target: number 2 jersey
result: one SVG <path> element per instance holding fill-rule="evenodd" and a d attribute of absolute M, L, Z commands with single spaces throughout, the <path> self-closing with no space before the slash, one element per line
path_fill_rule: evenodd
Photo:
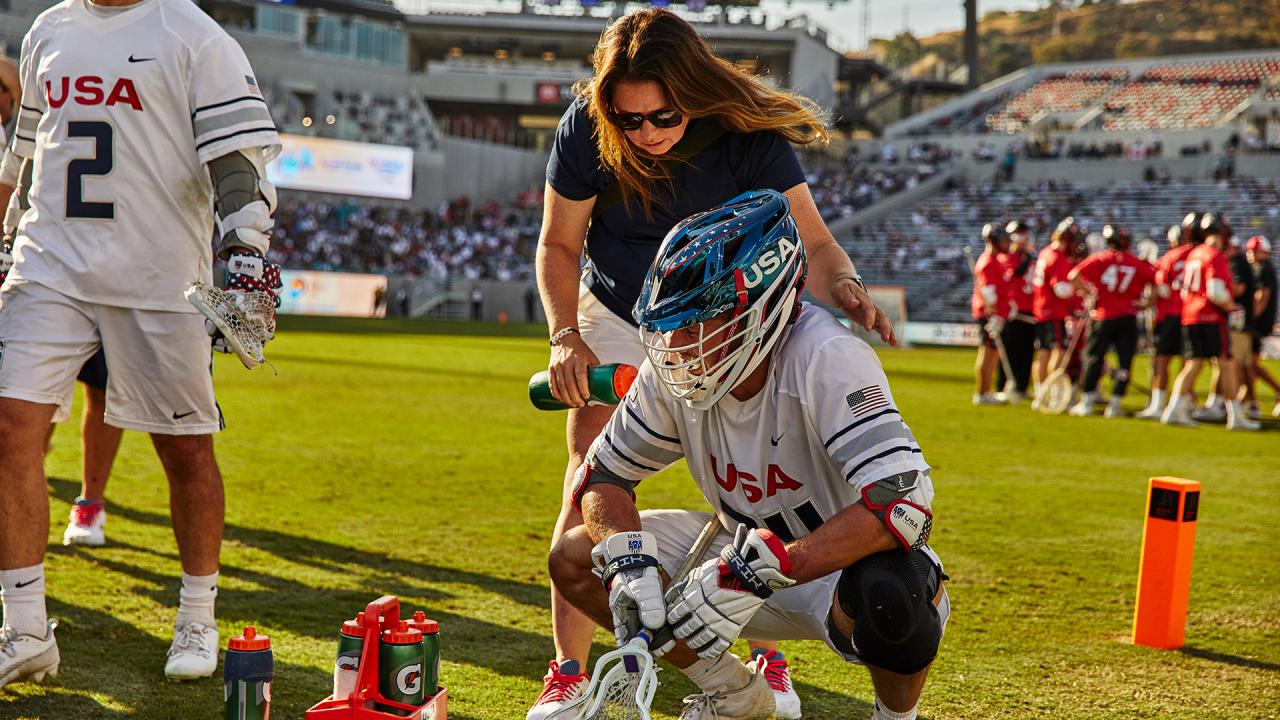
<path fill-rule="evenodd" d="M 586 457 L 589 467 L 637 483 L 684 457 L 692 476 L 724 526 L 732 530 L 739 523 L 770 529 L 787 542 L 806 535 L 845 508 L 860 501 L 860 488 L 899 473 L 918 471 L 922 477 L 910 500 L 928 507 L 934 492 L 922 451 L 896 407 L 885 375 L 874 351 L 821 308 L 805 304 L 797 320 L 774 348 L 764 389 L 743 403 L 728 394 L 708 411 L 697 411 L 672 398 L 648 362 Z"/>
<path fill-rule="evenodd" d="M 30 209 L 22 218 L 14 250 L 15 266 L 11 276 L 44 284 L 82 301 L 137 309 L 195 312 L 183 293 L 193 281 L 212 282 L 213 188 L 204 164 L 237 149 L 262 148 L 267 161 L 279 153 L 279 138 L 248 61 L 238 44 L 191 0 L 145 0 L 124 10 L 87 7 L 86 0 L 65 0 L 39 16 L 24 39 L 20 60 L 23 94 L 12 150 L 19 156 L 35 160 Z"/>

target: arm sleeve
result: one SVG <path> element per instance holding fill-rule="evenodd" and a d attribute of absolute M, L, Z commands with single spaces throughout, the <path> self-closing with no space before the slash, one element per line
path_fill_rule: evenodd
<path fill-rule="evenodd" d="M 638 378 L 587 453 L 586 464 L 595 472 L 601 472 L 636 484 L 660 471 L 683 457 L 683 448 L 679 435 L 679 430 L 671 414 L 671 400 L 648 364 L 644 363 Z"/>
<path fill-rule="evenodd" d="M 590 121 L 583 101 L 578 100 L 572 103 L 559 122 L 548 161 L 546 172 L 546 181 L 555 191 L 565 198 L 577 201 L 586 200 L 598 194 L 599 189 L 593 182 L 601 171 Z"/>
<path fill-rule="evenodd" d="M 808 368 L 805 382 L 810 418 L 834 465 L 849 484 L 858 491 L 874 482 L 899 473 L 914 471 L 927 474 L 930 469 L 912 432 L 903 419 L 892 396 L 887 379 L 874 352 L 863 342 L 851 336 L 832 338 L 822 345 Z M 926 506 L 931 498 L 920 498 Z"/>
<path fill-rule="evenodd" d="M 783 137 L 767 130 L 746 134 L 741 152 L 731 152 L 730 155 L 741 159 L 741 163 L 735 171 L 737 184 L 744 189 L 773 189 L 781 193 L 807 181 L 793 146 Z"/>
<path fill-rule="evenodd" d="M 193 59 L 189 85 L 189 100 L 196 151 L 203 164 L 241 148 L 262 148 L 265 159 L 270 162 L 281 150 L 280 140 L 253 72 L 241 48 L 231 37 L 224 34 L 214 37 L 200 48 Z"/>
<path fill-rule="evenodd" d="M 34 158 L 36 133 L 39 122 L 46 109 L 45 97 L 40 91 L 40 85 L 37 81 L 36 74 L 37 61 L 31 55 L 33 51 L 32 46 L 35 42 L 29 32 L 23 40 L 19 66 L 19 72 L 22 84 L 22 96 L 18 110 L 13 139 L 10 148 L 15 155 L 25 158 Z"/>

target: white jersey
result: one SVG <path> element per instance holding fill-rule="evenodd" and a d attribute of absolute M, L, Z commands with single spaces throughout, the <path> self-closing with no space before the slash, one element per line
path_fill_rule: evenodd
<path fill-rule="evenodd" d="M 149 0 L 105 16 L 82 0 L 65 0 L 39 16 L 23 41 L 20 66 L 24 92 L 13 147 L 15 154 L 35 160 L 30 209 L 23 217 L 15 245 L 12 276 L 44 284 L 85 302 L 138 309 L 196 312 L 182 295 L 192 281 L 211 282 L 214 229 L 212 184 L 203 164 L 238 149 L 262 148 L 268 160 L 279 152 L 279 138 L 248 61 L 238 44 L 191 0 Z"/>
<path fill-rule="evenodd" d="M 932 502 L 933 488 L 921 450 L 893 401 L 888 382 L 875 352 L 823 309 L 805 303 L 799 317 L 774 348 L 764 389 L 743 403 L 728 394 L 708 411 L 697 411 L 674 399 L 646 361 L 627 396 L 588 453 L 587 463 L 594 468 L 636 483 L 684 457 L 705 498 L 730 531 L 739 523 L 768 528 L 787 542 L 815 531 L 826 520 L 861 500 L 860 488 L 899 473 L 919 471 L 924 477 L 909 499 L 926 507 Z"/>

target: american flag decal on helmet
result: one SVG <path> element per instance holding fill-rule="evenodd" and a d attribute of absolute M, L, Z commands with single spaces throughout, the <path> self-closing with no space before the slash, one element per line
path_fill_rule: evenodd
<path fill-rule="evenodd" d="M 846 400 L 853 414 L 857 416 L 888 406 L 888 402 L 883 390 L 879 385 L 870 385 L 847 395 Z"/>

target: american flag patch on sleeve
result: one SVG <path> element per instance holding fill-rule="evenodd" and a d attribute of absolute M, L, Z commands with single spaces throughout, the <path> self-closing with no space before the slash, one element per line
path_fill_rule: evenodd
<path fill-rule="evenodd" d="M 882 388 L 877 385 L 870 385 L 847 395 L 846 400 L 853 414 L 859 416 L 888 406 L 888 401 Z"/>
<path fill-rule="evenodd" d="M 249 92 L 253 95 L 258 96 L 262 95 L 254 77 L 250 75 L 246 75 L 245 78 Z"/>

